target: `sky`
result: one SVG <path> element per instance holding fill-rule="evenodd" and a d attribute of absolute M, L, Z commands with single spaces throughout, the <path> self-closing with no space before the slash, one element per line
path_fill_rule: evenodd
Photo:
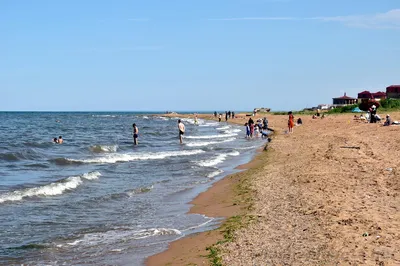
<path fill-rule="evenodd" d="M 200 111 L 251 110 L 256 107 L 268 107 L 274 110 L 296 110 L 332 102 L 332 98 L 346 95 L 355 97 L 363 90 L 384 91 L 387 86 L 400 83 L 400 1 L 396 0 L 161 0 L 84 0 L 55 1 L 51 0 L 0 0 L 0 111 L 171 111 L 196 110 Z"/>

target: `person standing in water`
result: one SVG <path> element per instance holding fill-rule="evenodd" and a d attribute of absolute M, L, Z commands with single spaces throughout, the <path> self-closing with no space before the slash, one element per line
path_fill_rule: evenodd
<path fill-rule="evenodd" d="M 139 131 L 135 123 L 131 126 L 133 126 L 133 133 L 134 145 L 138 145 L 138 135 Z"/>
<path fill-rule="evenodd" d="M 179 133 L 180 144 L 183 144 L 183 136 L 185 132 L 185 125 L 181 122 L 180 118 L 178 121 L 178 125 Z"/>
<path fill-rule="evenodd" d="M 63 139 L 62 136 L 59 136 L 58 141 L 58 142 L 56 143 L 61 144 L 63 143 Z"/>

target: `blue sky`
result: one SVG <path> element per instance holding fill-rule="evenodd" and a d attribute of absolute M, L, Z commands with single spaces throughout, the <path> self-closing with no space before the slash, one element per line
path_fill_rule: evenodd
<path fill-rule="evenodd" d="M 43 1 L 1 0 L 0 5 L 0 110 L 94 111 L 99 110 L 156 111 L 175 110 L 251 110 L 255 107 L 269 107 L 275 110 L 293 110 L 332 102 L 331 98 L 340 96 L 345 92 L 352 97 L 362 90 L 384 90 L 387 85 L 400 84 L 400 2 L 396 0 L 165 0 L 130 1 L 126 0 L 107 1 L 95 0 Z"/>

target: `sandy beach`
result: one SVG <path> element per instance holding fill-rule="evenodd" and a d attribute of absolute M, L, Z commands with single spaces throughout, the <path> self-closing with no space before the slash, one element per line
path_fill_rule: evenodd
<path fill-rule="evenodd" d="M 287 116 L 267 115 L 270 126 L 277 131 L 267 150 L 256 156 L 255 160 L 246 166 L 248 170 L 226 177 L 194 200 L 191 212 L 205 214 L 209 216 L 230 218 L 235 217 L 247 218 L 244 226 L 235 229 L 231 241 L 223 241 L 226 237 L 226 227 L 222 226 L 214 231 L 201 233 L 173 242 L 167 251 L 149 258 L 146 265 L 211 265 L 206 248 L 212 246 L 218 250 L 215 261 L 224 265 L 400 265 L 400 184 L 399 173 L 400 161 L 399 126 L 384 127 L 380 124 L 369 124 L 353 119 L 353 114 L 330 115 L 323 119 L 313 119 L 307 116 L 300 116 L 303 120 L 304 125 L 295 127 L 293 134 L 286 134 Z M 244 124 L 248 117 L 242 116 L 229 122 Z M 400 113 L 392 113 L 393 120 L 400 120 Z M 211 118 L 207 115 L 199 115 L 200 118 Z M 214 245 L 220 240 L 222 244 Z"/>

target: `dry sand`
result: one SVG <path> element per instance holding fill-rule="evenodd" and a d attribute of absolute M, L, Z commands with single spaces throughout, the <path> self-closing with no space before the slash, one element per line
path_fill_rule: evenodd
<path fill-rule="evenodd" d="M 213 215 L 229 217 L 238 213 L 256 216 L 258 220 L 247 227 L 236 232 L 234 242 L 222 244 L 223 265 L 400 265 L 400 126 L 384 127 L 380 124 L 369 124 L 353 120 L 353 115 L 332 115 L 325 118 L 314 120 L 306 116 L 302 116 L 304 125 L 295 128 L 293 134 L 285 134 L 288 117 L 268 115 L 271 127 L 277 130 L 268 151 L 259 155 L 258 160 L 261 164 L 252 165 L 250 170 L 225 179 L 227 191 L 214 193 L 221 194 L 219 199 L 210 200 L 210 204 L 204 204 L 213 194 L 212 189 L 218 188 L 218 183 L 210 190 L 203 193 L 202 202 L 195 202 L 196 212 L 203 213 L 212 208 L 214 202 L 222 208 Z M 209 265 L 208 261 L 200 255 L 206 255 L 204 248 L 222 237 L 218 229 L 174 242 L 168 251 L 163 253 L 165 257 L 152 257 L 147 265 Z M 254 205 L 252 209 L 238 208 L 229 210 L 230 203 L 234 203 L 238 193 L 228 193 L 241 178 L 250 178 Z M 242 124 L 246 121 L 247 117 L 242 116 L 230 122 Z M 396 120 L 400 120 L 400 113 L 395 113 L 391 115 Z M 225 207 L 217 202 L 226 202 Z"/>

